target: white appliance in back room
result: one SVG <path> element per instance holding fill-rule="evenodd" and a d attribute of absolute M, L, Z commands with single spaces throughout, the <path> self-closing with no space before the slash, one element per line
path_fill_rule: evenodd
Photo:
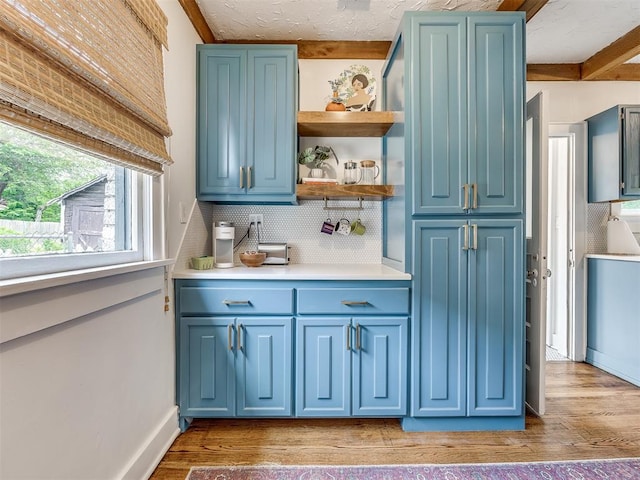
<path fill-rule="evenodd" d="M 607 224 L 607 253 L 613 254 L 640 255 L 640 246 L 636 240 L 628 224 L 623 220 L 615 216 L 611 216 Z"/>
<path fill-rule="evenodd" d="M 214 257 L 214 266 L 217 268 L 230 268 L 234 267 L 234 250 L 235 228 L 234 224 L 231 222 L 221 221 L 215 223 L 214 230 L 214 249 L 213 253 Z"/>

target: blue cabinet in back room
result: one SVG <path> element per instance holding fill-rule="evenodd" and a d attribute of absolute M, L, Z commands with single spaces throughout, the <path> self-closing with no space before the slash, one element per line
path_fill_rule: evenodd
<path fill-rule="evenodd" d="M 618 105 L 587 119 L 588 133 L 588 192 L 589 202 L 621 201 L 640 199 L 640 105 Z"/>
<path fill-rule="evenodd" d="M 297 135 L 296 119 L 297 107 L 297 47 L 293 45 L 207 45 L 197 45 L 197 63 L 198 71 L 196 192 L 199 200 L 228 203 L 295 203 L 295 154 Z"/>

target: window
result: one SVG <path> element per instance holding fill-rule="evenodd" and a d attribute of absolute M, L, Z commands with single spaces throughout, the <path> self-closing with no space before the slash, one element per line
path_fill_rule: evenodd
<path fill-rule="evenodd" d="M 0 121 L 0 278 L 11 278 L 145 260 L 144 201 L 151 184 L 148 176 L 43 138 Z"/>
<path fill-rule="evenodd" d="M 167 119 L 164 86 L 163 47 L 167 47 L 167 17 L 154 0 L 95 0 L 80 2 L 61 0 L 0 0 L 2 11 L 0 18 L 0 123 L 0 145 L 4 154 L 0 166 L 0 274 L 0 278 L 15 278 L 147 259 L 162 255 L 160 240 L 154 247 L 144 233 L 160 227 L 160 210 L 152 211 L 152 205 L 161 203 L 159 178 L 172 160 L 167 151 L 165 139 L 172 134 Z M 32 132 L 27 136 L 13 127 Z M 62 149 L 61 144 L 72 146 L 74 150 Z M 41 137 L 52 139 L 55 143 L 45 143 Z"/>

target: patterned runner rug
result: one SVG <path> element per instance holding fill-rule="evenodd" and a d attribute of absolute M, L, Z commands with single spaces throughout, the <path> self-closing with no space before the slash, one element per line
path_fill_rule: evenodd
<path fill-rule="evenodd" d="M 204 467 L 193 467 L 185 480 L 604 480 L 640 480 L 640 458 L 593 460 L 551 462 L 503 463 L 484 464 L 414 465 L 358 466 L 278 466 L 270 465 L 248 466 Z"/>

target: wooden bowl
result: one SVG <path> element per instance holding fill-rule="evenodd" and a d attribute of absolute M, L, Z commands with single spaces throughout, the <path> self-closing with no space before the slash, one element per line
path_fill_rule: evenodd
<path fill-rule="evenodd" d="M 241 252 L 240 255 L 240 259 L 243 264 L 248 267 L 257 267 L 261 266 L 264 262 L 266 258 L 266 252 Z"/>

